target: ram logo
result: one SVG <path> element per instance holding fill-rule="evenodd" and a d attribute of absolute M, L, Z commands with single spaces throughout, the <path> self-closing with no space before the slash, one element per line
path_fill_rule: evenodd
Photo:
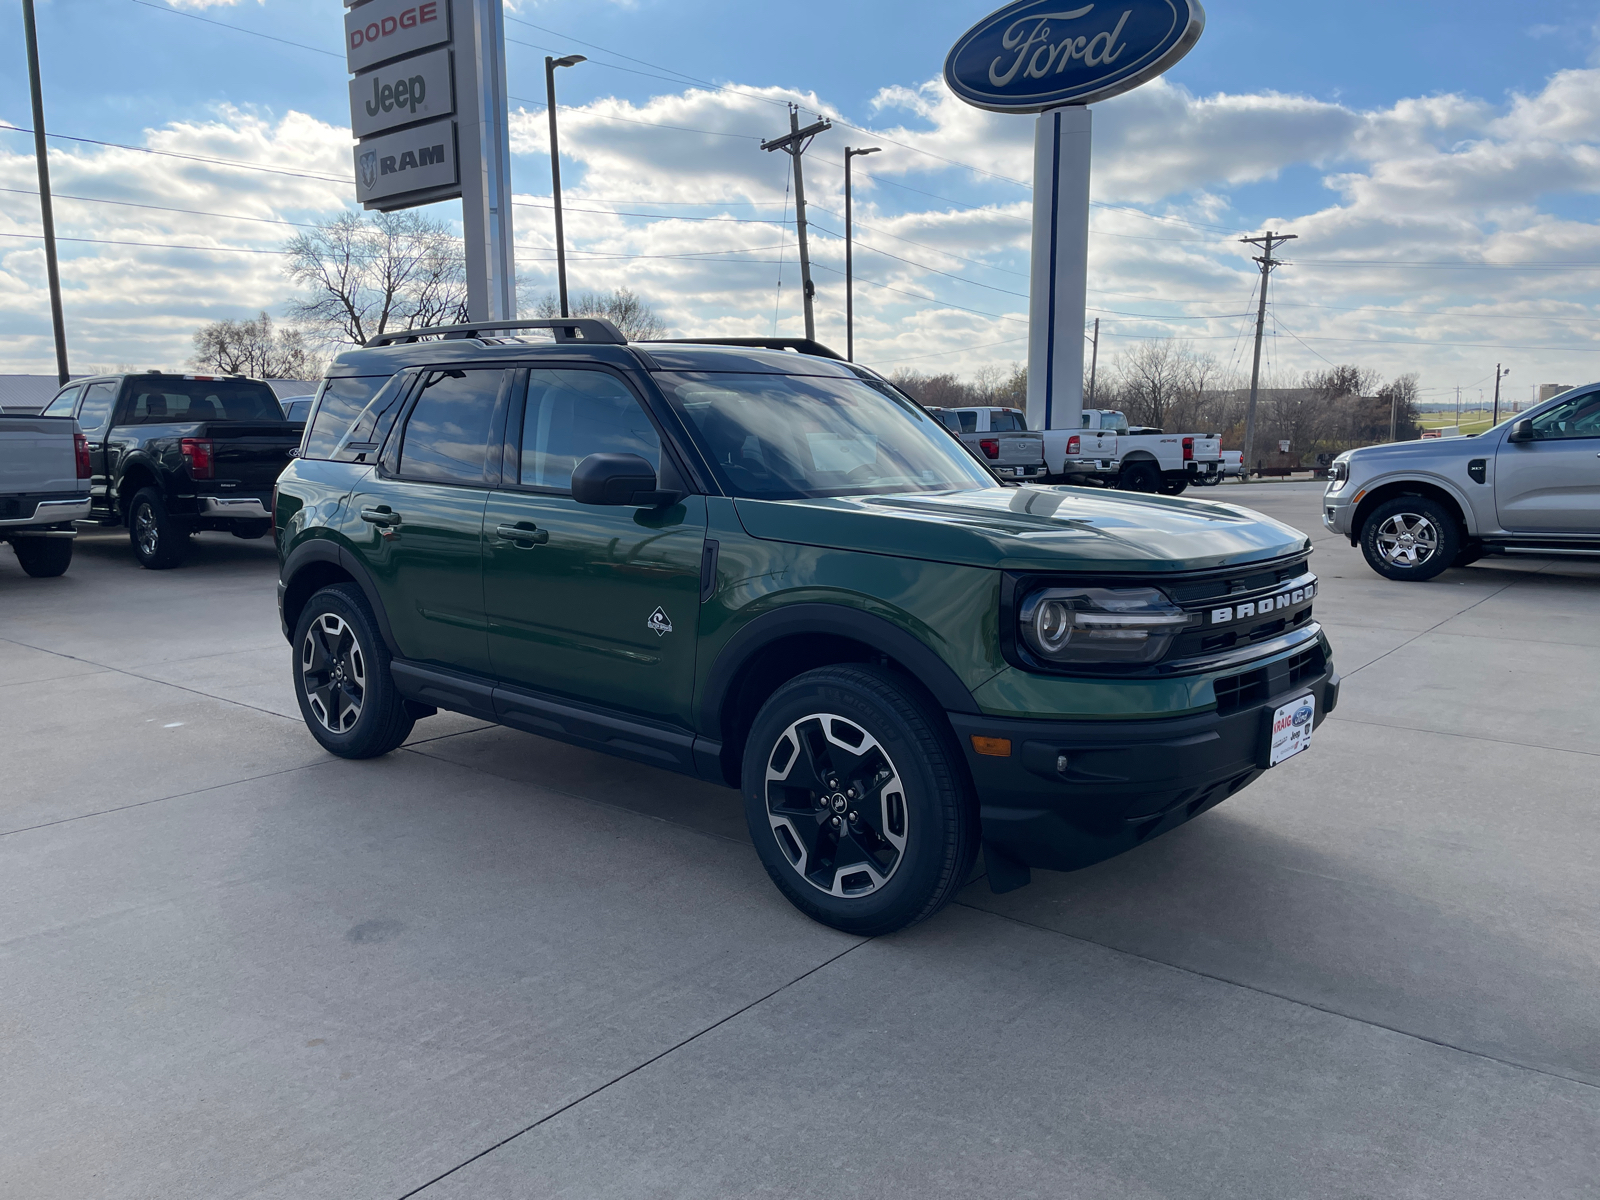
<path fill-rule="evenodd" d="M 363 187 L 370 189 L 374 186 L 378 178 L 377 157 L 376 151 L 369 151 L 360 155 L 359 166 Z"/>

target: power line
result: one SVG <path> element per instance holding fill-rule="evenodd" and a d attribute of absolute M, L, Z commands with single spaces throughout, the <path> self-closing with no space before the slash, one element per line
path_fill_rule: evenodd
<path fill-rule="evenodd" d="M 305 228 L 318 228 L 314 223 L 295 222 L 277 218 L 256 217 L 187 209 L 117 200 L 70 195 L 52 191 L 53 198 L 57 200 L 68 200 L 190 215 L 195 215 L 225 219 L 284 225 Z M 39 192 L 32 190 L 0 187 L 0 192 L 37 196 Z"/>
<path fill-rule="evenodd" d="M 275 174 L 354 186 L 354 177 L 345 178 L 291 171 L 240 160 L 231 160 L 155 149 L 55 133 L 47 133 L 49 138 L 124 150 L 152 155 Z M 32 129 L 0 123 L 0 131 L 6 131 L 32 134 Z"/>
<path fill-rule="evenodd" d="M 219 27 L 255 36 L 297 48 L 343 60 L 345 55 L 231 24 L 176 9 L 150 3 L 146 0 L 131 0 L 135 4 L 161 12 L 184 17 Z"/>

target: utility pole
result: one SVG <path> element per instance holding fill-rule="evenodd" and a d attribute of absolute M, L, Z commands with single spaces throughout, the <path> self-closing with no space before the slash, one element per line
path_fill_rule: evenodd
<path fill-rule="evenodd" d="M 790 104 L 790 130 L 788 135 L 760 143 L 764 151 L 782 150 L 792 155 L 796 201 L 798 245 L 801 273 L 804 311 L 805 335 L 808 340 L 815 340 L 814 303 L 814 287 L 811 281 L 803 184 L 802 156 L 812 137 L 831 128 L 831 121 L 824 118 L 801 130 L 798 123 L 798 106 Z"/>
<path fill-rule="evenodd" d="M 1459 435 L 1461 424 L 1461 389 L 1458 384 L 1456 387 L 1457 397 L 1457 406 L 1456 413 L 1457 419 L 1456 426 Z"/>
<path fill-rule="evenodd" d="M 1085 407 L 1093 408 L 1096 389 L 1096 382 L 1098 342 L 1100 319 L 1095 317 L 1093 324 L 1093 330 L 1091 360 L 1091 368 L 1088 395 Z"/>
<path fill-rule="evenodd" d="M 552 190 L 558 274 L 558 288 L 560 316 L 570 317 L 565 258 L 557 128 L 557 108 L 555 92 L 554 72 L 557 67 L 570 67 L 587 60 L 583 55 L 567 55 L 560 58 L 545 57 L 545 66 L 547 85 L 547 108 L 552 174 Z"/>
<path fill-rule="evenodd" d="M 1491 423 L 1491 428 L 1498 424 L 1498 419 L 1500 400 L 1500 381 L 1511 373 L 1509 368 L 1501 371 L 1501 365 L 1497 363 L 1495 373 L 1495 385 L 1494 390 L 1493 413 Z"/>
<path fill-rule="evenodd" d="M 1254 350 L 1254 357 L 1247 413 L 1243 466 L 1247 480 L 1254 461 L 1256 412 L 1258 400 L 1260 364 L 1269 276 L 1272 269 L 1283 264 L 1272 256 L 1274 244 L 1293 240 L 1298 236 L 1293 234 L 1280 234 L 1270 231 L 1261 237 L 1240 239 L 1243 243 L 1262 246 L 1263 254 L 1252 259 L 1260 265 L 1261 281 Z"/>
<path fill-rule="evenodd" d="M 59 384 L 63 386 L 70 381 L 53 218 L 52 194 L 49 176 L 41 81 L 33 0 L 23 0 L 25 35 L 30 81 L 33 122 L 48 284 L 58 369 Z"/>
<path fill-rule="evenodd" d="M 879 147 L 853 149 L 847 146 L 844 155 L 845 177 L 845 188 L 844 192 L 845 210 L 846 288 L 847 324 L 847 360 L 853 362 L 853 252 L 851 161 L 853 157 L 879 152 Z"/>
<path fill-rule="evenodd" d="M 1391 420 L 1390 443 L 1397 441 L 1397 417 L 1399 392 L 1397 388 L 1392 388 L 1391 393 Z"/>

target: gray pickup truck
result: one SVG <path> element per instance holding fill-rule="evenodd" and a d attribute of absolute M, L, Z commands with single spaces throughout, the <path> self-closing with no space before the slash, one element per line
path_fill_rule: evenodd
<path fill-rule="evenodd" d="M 973 406 L 956 408 L 927 408 L 929 412 L 954 434 L 997 475 L 1005 479 L 1042 479 L 1046 474 L 1043 434 L 1028 431 L 1023 414 L 1017 410 L 995 406 Z"/>
<path fill-rule="evenodd" d="M 75 531 L 72 522 L 90 517 L 90 464 L 87 444 L 73 417 L 0 415 L 0 541 L 9 542 L 24 572 L 36 578 L 61 576 L 71 563 Z"/>
<path fill-rule="evenodd" d="M 1370 567 L 1388 579 L 1418 581 L 1431 579 L 1452 566 L 1464 566 L 1487 554 L 1600 555 L 1600 383 L 1572 389 L 1479 435 L 1389 444 L 1344 452 L 1331 465 L 1322 522 L 1360 547 Z"/>

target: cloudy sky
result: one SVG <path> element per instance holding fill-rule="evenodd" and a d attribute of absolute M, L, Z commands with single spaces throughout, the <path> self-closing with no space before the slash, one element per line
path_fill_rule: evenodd
<path fill-rule="evenodd" d="M 1504 361 L 1511 395 L 1525 399 L 1532 384 L 1600 378 L 1595 301 L 1600 290 L 1600 10 L 1566 0 L 1353 0 L 1330 6 L 1213 0 L 1201 44 L 1162 80 L 1096 107 L 1088 306 L 1101 319 L 1103 357 L 1169 334 L 1246 371 L 1257 274 L 1238 238 L 1270 227 L 1299 235 L 1273 283 L 1267 355 L 1277 381 L 1341 361 L 1421 375 L 1426 399 L 1475 398 Z M 857 164 L 857 357 L 878 367 L 971 372 L 1025 358 L 1032 118 L 983 113 L 954 100 L 937 81 L 947 47 L 992 5 L 986 0 L 815 0 L 804 6 L 706 0 L 507 0 L 519 276 L 537 292 L 553 282 L 542 56 L 584 52 L 591 61 L 558 75 L 571 286 L 632 288 L 650 301 L 676 334 L 801 332 L 788 158 L 761 152 L 758 142 L 786 129 L 788 101 L 836 120 L 806 155 L 820 338 L 843 345 L 842 153 L 845 145 L 883 147 Z M 340 5 L 323 0 L 37 0 L 72 365 L 177 366 L 201 321 L 281 309 L 289 294 L 278 251 L 297 226 L 334 215 L 353 198 Z M 0 371 L 53 371 L 31 135 L 0 130 Z M 0 14 L 0 124 L 31 128 L 18 5 Z"/>

